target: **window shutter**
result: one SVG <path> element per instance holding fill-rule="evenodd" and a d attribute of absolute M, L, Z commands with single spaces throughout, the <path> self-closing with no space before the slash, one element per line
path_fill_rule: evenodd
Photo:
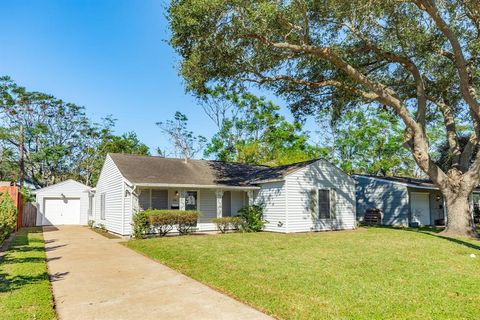
<path fill-rule="evenodd" d="M 312 189 L 310 192 L 310 211 L 312 215 L 313 216 L 317 217 L 317 210 L 318 206 L 317 197 L 317 191 L 316 189 Z"/>
<path fill-rule="evenodd" d="M 336 219 L 336 212 L 337 194 L 336 189 L 331 189 L 330 192 L 330 218 L 332 219 Z"/>

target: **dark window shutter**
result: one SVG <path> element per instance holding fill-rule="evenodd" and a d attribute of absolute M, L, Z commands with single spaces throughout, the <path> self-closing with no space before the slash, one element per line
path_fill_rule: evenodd
<path fill-rule="evenodd" d="M 317 217 L 318 211 L 318 200 L 317 191 L 316 189 L 312 189 L 310 192 L 310 210 L 313 217 Z"/>

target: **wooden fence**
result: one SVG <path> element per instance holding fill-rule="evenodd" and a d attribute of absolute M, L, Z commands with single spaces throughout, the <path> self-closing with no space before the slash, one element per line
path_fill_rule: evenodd
<path fill-rule="evenodd" d="M 29 202 L 24 204 L 22 222 L 22 226 L 25 227 L 31 227 L 36 226 L 37 209 L 35 205 Z"/>

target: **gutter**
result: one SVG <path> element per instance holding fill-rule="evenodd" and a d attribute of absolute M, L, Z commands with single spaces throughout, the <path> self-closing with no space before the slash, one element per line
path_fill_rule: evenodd
<path fill-rule="evenodd" d="M 210 185 L 188 184 L 180 184 L 158 183 L 136 183 L 135 182 L 134 187 L 155 187 L 178 188 L 186 188 L 209 189 L 218 189 L 220 188 L 226 190 L 258 190 L 261 188 L 257 186 L 239 186 L 217 185 Z"/>

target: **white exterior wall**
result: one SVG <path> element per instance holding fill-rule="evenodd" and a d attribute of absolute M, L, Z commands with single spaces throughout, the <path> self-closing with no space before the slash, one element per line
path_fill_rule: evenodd
<path fill-rule="evenodd" d="M 89 187 L 79 182 L 72 180 L 66 180 L 66 181 L 41 189 L 37 190 L 35 193 L 36 197 L 37 209 L 37 217 L 36 221 L 37 227 L 44 224 L 43 216 L 44 218 L 44 199 L 49 198 L 62 198 L 62 194 L 67 198 L 80 198 L 80 224 L 85 226 L 88 222 L 88 212 L 89 206 L 88 193 Z"/>
<path fill-rule="evenodd" d="M 133 199 L 132 198 L 132 194 L 128 192 L 125 197 L 124 208 L 124 235 L 128 235 L 131 234 L 131 230 L 132 228 L 131 224 L 132 222 L 132 214 L 133 216 L 132 203 Z"/>
<path fill-rule="evenodd" d="M 94 219 L 96 224 L 103 224 L 109 231 L 123 235 L 128 235 L 127 231 L 130 227 L 130 222 L 125 223 L 129 215 L 128 222 L 131 218 L 131 212 L 124 211 L 126 205 L 130 203 L 130 198 L 125 196 L 125 180 L 111 158 L 107 156 L 96 187 L 95 200 L 95 208 Z M 105 193 L 105 220 L 101 219 L 101 193 Z"/>
<path fill-rule="evenodd" d="M 255 200 L 255 204 L 263 207 L 264 220 L 268 221 L 265 226 L 264 231 L 287 232 L 286 225 L 287 221 L 286 216 L 286 197 L 285 182 L 283 181 L 277 182 L 265 183 L 261 185 L 261 189 L 256 193 Z"/>
<path fill-rule="evenodd" d="M 212 219 L 216 218 L 217 214 L 216 195 L 216 190 L 212 189 L 202 189 L 198 190 L 199 202 L 199 206 L 198 208 L 201 213 L 201 217 L 199 218 L 198 231 L 216 230 L 216 227 L 214 223 L 212 223 Z"/>
<path fill-rule="evenodd" d="M 285 180 L 286 188 L 287 216 L 287 223 L 286 232 L 298 232 L 349 229 L 355 229 L 356 215 L 355 181 L 339 169 L 325 161 L 320 160 L 312 164 L 288 175 Z M 336 219 L 331 219 L 321 220 L 313 216 L 310 208 L 311 200 L 311 189 L 334 189 L 336 194 Z"/>
<path fill-rule="evenodd" d="M 231 215 L 234 216 L 238 215 L 238 211 L 248 204 L 246 203 L 245 202 L 245 196 L 246 192 L 244 191 L 231 191 Z"/>

